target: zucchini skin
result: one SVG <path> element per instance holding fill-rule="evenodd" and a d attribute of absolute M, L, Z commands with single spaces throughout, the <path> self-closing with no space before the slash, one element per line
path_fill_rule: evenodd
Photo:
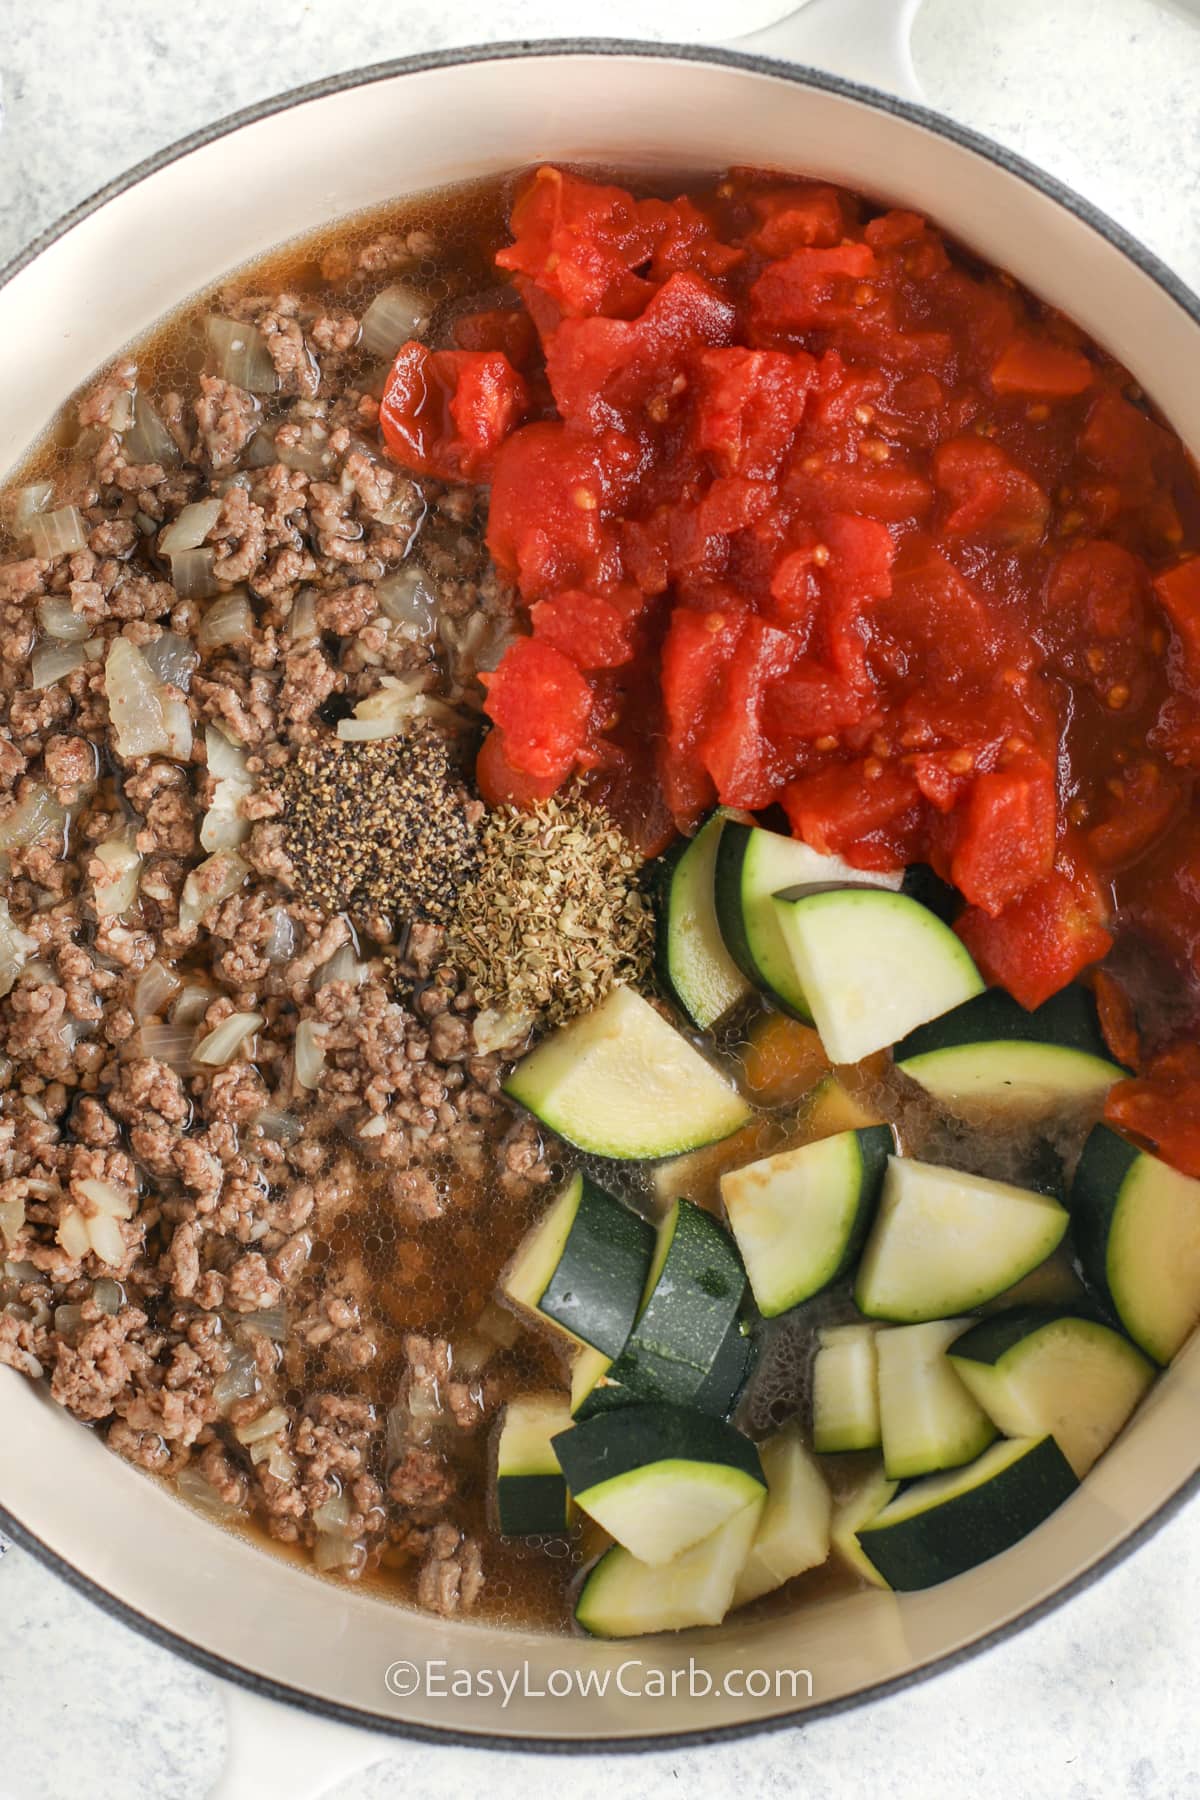
<path fill-rule="evenodd" d="M 1109 1326 L 1109 1321 L 1098 1311 L 1081 1307 L 1027 1307 L 995 1314 L 969 1326 L 949 1347 L 948 1353 L 952 1358 L 963 1357 L 978 1363 L 993 1365 L 1000 1361 L 1010 1349 L 1045 1326 L 1065 1318 L 1077 1318 L 1087 1323 Z"/>
<path fill-rule="evenodd" d="M 581 1340 L 612 1358 L 623 1348 L 637 1312 L 656 1237 L 653 1228 L 644 1218 L 582 1174 L 582 1195 L 560 1259 L 538 1303 L 538 1310 Z"/>
<path fill-rule="evenodd" d="M 826 1287 L 846 1274 L 857 1262 L 875 1217 L 885 1174 L 891 1157 L 898 1152 L 894 1129 L 890 1124 L 857 1128 L 854 1133 L 857 1142 L 860 1166 L 859 1198 L 854 1220 L 840 1261 Z"/>
<path fill-rule="evenodd" d="M 1120 1322 L 1120 1312 L 1108 1279 L 1108 1245 L 1125 1182 L 1143 1152 L 1104 1124 L 1098 1124 L 1089 1135 L 1076 1168 L 1069 1198 L 1073 1242 L 1085 1282 L 1102 1304 L 1106 1322 Z"/>
<path fill-rule="evenodd" d="M 730 820 L 722 834 L 717 854 L 714 884 L 714 899 L 721 933 L 733 961 L 755 990 L 765 993 L 779 1010 L 803 1023 L 812 1024 L 811 1013 L 805 1008 L 794 1005 L 767 983 L 751 949 L 744 927 L 742 892 L 742 870 L 756 828 Z"/>
<path fill-rule="evenodd" d="M 1001 988 L 989 988 L 939 1018 L 916 1028 L 894 1047 L 894 1057 L 897 1064 L 932 1052 L 994 1041 L 1028 1042 L 1075 1050 L 1114 1063 L 1103 1037 L 1094 1000 L 1087 990 L 1076 984 L 1064 989 L 1030 1013 Z"/>
<path fill-rule="evenodd" d="M 623 1384 L 644 1400 L 691 1404 L 708 1379 L 729 1330 L 739 1310 L 746 1288 L 746 1275 L 733 1238 L 715 1218 L 684 1198 L 677 1202 L 678 1218 L 664 1266 L 609 1373 L 612 1380 Z"/>
<path fill-rule="evenodd" d="M 693 1407 L 714 1417 L 728 1419 L 736 1408 L 757 1362 L 758 1345 L 754 1337 L 742 1328 L 742 1321 L 736 1318 L 717 1352 L 708 1374 L 689 1402 Z M 643 1397 L 621 1382 L 607 1377 L 594 1387 L 577 1409 L 574 1417 L 578 1422 L 621 1407 L 644 1404 Z"/>
<path fill-rule="evenodd" d="M 752 1441 L 721 1420 L 681 1406 L 642 1404 L 608 1411 L 576 1425 L 551 1440 L 571 1492 L 580 1496 L 599 1484 L 635 1470 L 670 1460 L 706 1462 L 736 1469 L 766 1487 L 758 1452 Z"/>
<path fill-rule="evenodd" d="M 496 1490 L 496 1506 L 498 1529 L 503 1536 L 553 1535 L 565 1532 L 568 1522 L 568 1498 L 566 1482 L 561 1475 L 548 1474 L 498 1475 Z"/>

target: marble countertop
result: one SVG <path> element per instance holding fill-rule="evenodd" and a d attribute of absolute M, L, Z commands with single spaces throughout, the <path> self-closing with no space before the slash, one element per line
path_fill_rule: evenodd
<path fill-rule="evenodd" d="M 569 1777 L 579 1800 L 593 1800 L 618 1782 L 627 1800 L 671 1795 L 814 1793 L 826 1800 L 934 1800 L 971 1794 L 974 1800 L 1200 1800 L 1200 1748 L 1195 1699 L 1200 1672 L 1200 1509 L 1190 1508 L 1084 1596 L 1006 1644 L 918 1688 L 831 1721 L 710 1750 L 572 1761 Z M 0 264 L 69 207 L 140 158 L 211 119 L 320 74 L 438 45 L 592 31 L 671 38 L 670 7 L 608 0 L 602 15 L 566 0 L 414 0 L 402 7 L 346 8 L 334 0 L 207 0 L 203 8 L 135 0 L 102 11 L 92 0 L 0 0 L 0 74 L 6 118 L 0 136 Z M 913 34 L 917 69 L 931 104 L 1018 148 L 1103 206 L 1198 287 L 1200 282 L 1200 11 L 1187 0 L 926 0 Z M 0 1800 L 200 1800 L 217 1777 L 224 1757 L 224 1716 L 215 1682 L 105 1617 L 18 1550 L 0 1565 Z M 498 1800 L 548 1792 L 564 1778 L 561 1766 L 538 1758 L 403 1745 L 369 1773 L 330 1789 L 334 1800 L 385 1800 L 415 1792 L 434 1800 L 487 1793 Z"/>

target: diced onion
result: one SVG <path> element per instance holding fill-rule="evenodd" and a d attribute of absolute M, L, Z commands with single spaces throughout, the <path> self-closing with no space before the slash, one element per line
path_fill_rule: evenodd
<path fill-rule="evenodd" d="M 520 1322 L 512 1312 L 490 1300 L 483 1309 L 477 1322 L 477 1331 L 501 1348 L 508 1348 L 515 1344 L 521 1332 Z"/>
<path fill-rule="evenodd" d="M 223 1499 L 216 1489 L 196 1470 L 189 1467 L 182 1470 L 176 1478 L 176 1489 L 185 1500 L 219 1521 L 228 1521 L 240 1516 L 240 1509 Z"/>
<path fill-rule="evenodd" d="M 214 574 L 215 552 L 210 546 L 181 551 L 169 557 L 172 584 L 181 600 L 208 599 L 220 591 Z"/>
<path fill-rule="evenodd" d="M 126 1245 L 117 1220 L 113 1217 L 103 1214 L 88 1220 L 88 1230 L 92 1248 L 96 1256 L 111 1267 L 119 1266 L 125 1256 Z"/>
<path fill-rule="evenodd" d="M 285 1408 L 277 1406 L 269 1409 L 258 1417 L 235 1427 L 234 1435 L 242 1445 L 248 1446 L 271 1437 L 276 1437 L 287 1428 L 290 1419 Z"/>
<path fill-rule="evenodd" d="M 184 884 L 180 909 L 180 924 L 186 926 L 197 924 L 215 907 L 240 889 L 249 873 L 249 865 L 234 851 L 218 851 L 192 870 Z"/>
<path fill-rule="evenodd" d="M 200 548 L 219 517 L 222 502 L 219 497 L 186 504 L 175 520 L 163 529 L 159 538 L 158 548 L 161 555 L 171 558 L 182 552 Z"/>
<path fill-rule="evenodd" d="M 132 422 L 123 434 L 123 449 L 127 459 L 134 464 L 158 464 L 169 468 L 179 462 L 179 449 L 154 405 L 140 393 L 135 393 L 133 400 Z"/>
<path fill-rule="evenodd" d="M 362 318 L 360 343 L 370 356 L 391 359 L 402 345 L 410 339 L 423 337 L 428 328 L 434 308 L 428 297 L 407 284 L 395 283 L 385 288 L 371 301 Z"/>
<path fill-rule="evenodd" d="M 353 946 L 349 943 L 343 943 L 333 954 L 318 972 L 314 985 L 317 990 L 331 982 L 344 981 L 356 987 L 361 984 L 366 974 L 366 967 L 356 956 Z"/>
<path fill-rule="evenodd" d="M 326 1063 L 326 1054 L 320 1035 L 320 1028 L 312 1020 L 302 1020 L 297 1027 L 295 1038 L 295 1069 L 296 1081 L 301 1087 L 311 1090 L 318 1088 Z"/>
<path fill-rule="evenodd" d="M 436 598 L 425 572 L 413 565 L 387 577 L 377 585 L 376 592 L 382 612 L 399 627 L 401 635 L 413 642 L 425 642 L 433 637 L 437 629 Z"/>
<path fill-rule="evenodd" d="M 197 631 L 196 644 L 202 650 L 210 650 L 229 644 L 243 642 L 253 630 L 254 618 L 248 597 L 244 590 L 238 589 L 215 600 L 206 611 Z"/>
<path fill-rule="evenodd" d="M 186 983 L 170 1009 L 170 1018 L 172 1023 L 179 1026 L 195 1026 L 203 1019 L 215 996 L 213 989 L 203 983 Z"/>
<path fill-rule="evenodd" d="M 217 1067 L 224 1066 L 233 1060 L 245 1041 L 254 1035 L 264 1022 L 262 1013 L 246 1011 L 232 1013 L 202 1039 L 193 1053 L 193 1059 L 196 1063 Z"/>
<path fill-rule="evenodd" d="M 310 588 L 301 589 L 294 602 L 287 623 L 287 635 L 290 643 L 299 644 L 311 641 L 319 635 L 316 622 L 315 603 L 315 591 Z"/>
<path fill-rule="evenodd" d="M 349 1496 L 342 1492 L 335 1495 L 319 1504 L 312 1512 L 312 1522 L 318 1531 L 344 1536 L 348 1534 L 352 1511 Z"/>
<path fill-rule="evenodd" d="M 206 753 L 210 773 L 217 777 L 212 802 L 201 824 L 200 839 L 202 847 L 209 852 L 236 848 L 250 834 L 251 824 L 243 814 L 243 804 L 253 790 L 253 782 L 248 778 L 245 753 L 218 728 L 210 724 L 206 729 Z"/>
<path fill-rule="evenodd" d="M 320 478 L 329 474 L 335 461 L 334 454 L 329 447 L 323 427 L 318 430 L 315 422 L 310 422 L 299 442 L 294 444 L 275 440 L 274 449 L 275 460 L 293 470 L 303 472 L 314 478 Z"/>
<path fill-rule="evenodd" d="M 528 1036 L 535 1022 L 535 1015 L 507 1010 L 485 1009 L 477 1014 L 472 1029 L 473 1042 L 477 1051 L 483 1056 L 496 1051 L 518 1048 Z"/>
<path fill-rule="evenodd" d="M 494 1354 L 496 1346 L 479 1333 L 469 1333 L 455 1341 L 453 1352 L 455 1372 L 469 1379 L 479 1376 Z"/>
<path fill-rule="evenodd" d="M 0 854 L 24 847 L 34 842 L 50 829 L 61 829 L 67 818 L 66 811 L 46 788 L 39 784 L 34 784 L 15 808 L 0 820 Z"/>
<path fill-rule="evenodd" d="M 263 1108 L 256 1116 L 254 1122 L 264 1137 L 285 1145 L 297 1142 L 303 1134 L 303 1123 L 293 1114 L 272 1106 Z"/>
<path fill-rule="evenodd" d="M 292 957 L 295 947 L 295 926 L 285 907 L 279 905 L 274 908 L 271 934 L 265 946 L 265 953 L 270 963 L 277 965 L 286 962 Z"/>
<path fill-rule="evenodd" d="M 273 437 L 267 427 L 263 426 L 251 438 L 244 451 L 242 460 L 249 468 L 261 468 L 271 466 L 279 460 L 276 452 Z"/>
<path fill-rule="evenodd" d="M 258 1391 L 259 1381 L 255 1358 L 249 1350 L 235 1346 L 230 1352 L 228 1369 L 214 1382 L 213 1397 L 221 1411 L 225 1413 L 238 1400 L 248 1398 Z"/>
<path fill-rule="evenodd" d="M 269 1473 L 276 1479 L 285 1484 L 289 1484 L 295 1480 L 297 1473 L 297 1465 L 279 1443 L 272 1443 L 266 1459 Z"/>
<path fill-rule="evenodd" d="M 196 1035 L 194 1025 L 185 1025 L 144 1022 L 138 1034 L 138 1049 L 142 1057 L 162 1063 L 181 1074 L 191 1071 L 192 1053 Z"/>
<path fill-rule="evenodd" d="M 37 515 L 45 512 L 53 496 L 54 487 L 52 481 L 40 481 L 25 486 L 18 490 L 12 499 L 9 515 L 12 530 L 18 537 L 27 535 L 33 518 Z"/>
<path fill-rule="evenodd" d="M 237 781 L 248 781 L 245 751 L 233 742 L 220 727 L 210 724 L 205 729 L 206 760 L 209 771 L 217 780 L 231 779 Z"/>
<path fill-rule="evenodd" d="M 134 1197 L 128 1189 L 98 1178 L 91 1177 L 82 1179 L 75 1184 L 77 1190 L 99 1215 L 127 1219 L 133 1214 Z"/>
<path fill-rule="evenodd" d="M 278 390 L 279 382 L 266 337 L 257 327 L 217 315 L 209 315 L 204 322 L 204 329 L 211 350 L 216 373 L 227 382 L 255 394 L 273 394 Z"/>
<path fill-rule="evenodd" d="M 66 643 L 81 643 L 89 637 L 92 627 L 88 621 L 75 612 L 69 600 L 63 596 L 47 596 L 38 603 L 37 613 L 40 625 L 47 637 Z"/>
<path fill-rule="evenodd" d="M 185 763 L 190 762 L 193 742 L 193 732 L 190 712 L 186 700 L 173 695 L 167 689 L 162 700 L 162 708 L 167 737 L 166 753 L 173 759 Z"/>
<path fill-rule="evenodd" d="M 98 1310 L 108 1316 L 117 1316 L 126 1297 L 120 1284 L 107 1277 L 102 1277 L 94 1283 L 91 1297 Z"/>
<path fill-rule="evenodd" d="M 332 1534 L 320 1533 L 313 1542 L 313 1561 L 316 1569 L 323 1573 L 338 1569 L 356 1573 L 365 1561 L 365 1549 L 361 1542 Z"/>
<path fill-rule="evenodd" d="M 105 682 L 117 753 L 127 759 L 166 753 L 169 746 L 169 736 L 163 713 L 161 689 L 140 651 L 126 637 L 116 637 L 110 644 L 105 663 Z"/>
<path fill-rule="evenodd" d="M 83 1322 L 83 1314 L 81 1305 L 68 1304 L 55 1307 L 53 1316 L 55 1332 L 65 1337 L 70 1337 L 79 1329 Z"/>
<path fill-rule="evenodd" d="M 36 690 L 43 690 L 54 685 L 79 668 L 86 666 L 88 659 L 81 644 L 62 644 L 49 642 L 39 644 L 33 651 L 30 661 L 30 686 Z"/>
<path fill-rule="evenodd" d="M 168 630 L 143 648 L 143 655 L 157 681 L 174 686 L 182 692 L 188 692 L 192 675 L 200 659 L 193 645 L 177 633 Z"/>
<path fill-rule="evenodd" d="M 337 727 L 338 736 L 345 741 L 369 741 L 401 734 L 406 728 L 408 721 L 422 710 L 421 703 L 429 677 L 425 670 L 406 677 L 383 676 L 379 688 L 356 704 L 352 718 L 341 719 Z"/>
<path fill-rule="evenodd" d="M 288 1317 L 285 1309 L 281 1306 L 254 1313 L 238 1315 L 236 1323 L 239 1334 L 248 1330 L 262 1335 L 277 1343 L 285 1342 L 288 1335 Z"/>
<path fill-rule="evenodd" d="M 48 561 L 83 550 L 87 547 L 87 526 L 78 507 L 69 506 L 50 512 L 36 512 L 29 517 L 28 535 L 33 554 L 38 559 Z"/>
<path fill-rule="evenodd" d="M 26 1212 L 24 1198 L 18 1197 L 11 1200 L 0 1201 L 0 1234 L 10 1246 L 14 1243 L 25 1222 Z"/>
<path fill-rule="evenodd" d="M 118 917 L 130 910 L 136 900 L 143 858 L 136 849 L 131 833 L 124 828 L 97 846 L 92 853 L 93 858 L 102 865 L 103 874 L 93 878 L 93 895 L 97 918 L 104 919 Z"/>

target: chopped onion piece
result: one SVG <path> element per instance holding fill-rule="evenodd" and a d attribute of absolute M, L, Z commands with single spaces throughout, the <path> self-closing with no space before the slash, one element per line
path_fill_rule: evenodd
<path fill-rule="evenodd" d="M 437 601 L 427 576 L 419 566 L 409 566 L 384 579 L 377 585 L 376 592 L 382 612 L 398 626 L 402 635 L 414 642 L 427 642 L 435 635 L 437 628 Z"/>
<path fill-rule="evenodd" d="M 428 670 L 404 677 L 383 676 L 379 688 L 356 704 L 353 717 L 338 721 L 337 735 L 345 741 L 368 741 L 400 734 L 405 730 L 409 720 L 424 711 L 427 697 L 423 692 L 430 678 Z"/>
<path fill-rule="evenodd" d="M 265 1137 L 285 1145 L 297 1142 L 303 1133 L 303 1126 L 300 1120 L 293 1114 L 272 1106 L 263 1108 L 256 1116 L 254 1122 Z"/>
<path fill-rule="evenodd" d="M 228 1369 L 214 1382 L 213 1397 L 223 1414 L 238 1400 L 248 1398 L 258 1391 L 259 1381 L 255 1358 L 250 1351 L 237 1345 L 230 1352 Z"/>
<path fill-rule="evenodd" d="M 237 1328 L 240 1333 L 249 1330 L 258 1333 L 277 1343 L 285 1342 L 288 1335 L 288 1318 L 285 1308 L 279 1306 L 254 1313 L 238 1315 Z"/>
<path fill-rule="evenodd" d="M 224 1066 L 233 1060 L 245 1041 L 256 1033 L 264 1022 L 264 1015 L 257 1012 L 245 1011 L 232 1013 L 202 1039 L 194 1051 L 193 1060 L 200 1064 L 218 1067 Z"/>
<path fill-rule="evenodd" d="M 170 744 L 163 711 L 161 690 L 142 654 L 126 637 L 116 637 L 110 644 L 105 663 L 105 683 L 118 754 L 127 759 L 166 753 Z"/>
<path fill-rule="evenodd" d="M 56 1307 L 53 1314 L 54 1328 L 57 1333 L 65 1337 L 73 1335 L 83 1323 L 83 1314 L 81 1305 L 66 1304 Z"/>
<path fill-rule="evenodd" d="M 180 924 L 184 927 L 199 923 L 215 907 L 240 889 L 249 874 L 249 865 L 235 851 L 223 850 L 210 855 L 189 874 L 183 888 L 180 909 Z"/>
<path fill-rule="evenodd" d="M 240 1509 L 226 1501 L 211 1484 L 196 1469 L 184 1468 L 176 1478 L 176 1489 L 185 1500 L 219 1521 L 229 1521 L 239 1516 Z"/>
<path fill-rule="evenodd" d="M 0 1234 L 10 1246 L 14 1243 L 25 1222 L 26 1215 L 25 1202 L 21 1196 L 14 1199 L 0 1201 Z"/>
<path fill-rule="evenodd" d="M 287 623 L 287 637 L 292 644 L 299 644 L 311 641 L 319 635 L 316 622 L 315 603 L 316 598 L 314 589 L 307 588 L 300 590 L 293 604 Z"/>
<path fill-rule="evenodd" d="M 88 659 L 81 644 L 45 642 L 35 647 L 30 660 L 30 686 L 36 690 L 43 690 L 55 685 L 77 669 L 86 666 Z"/>
<path fill-rule="evenodd" d="M 318 1572 L 331 1572 L 336 1569 L 351 1573 L 357 1573 L 365 1562 L 365 1548 L 361 1542 L 332 1534 L 320 1533 L 315 1539 L 313 1547 L 313 1563 Z"/>
<path fill-rule="evenodd" d="M 108 1316 L 117 1316 L 124 1302 L 125 1294 L 120 1284 L 108 1277 L 102 1277 L 95 1282 L 92 1291 L 92 1299 L 99 1311 Z"/>
<path fill-rule="evenodd" d="M 515 1049 L 524 1043 L 535 1023 L 535 1015 L 508 1010 L 484 1009 L 477 1015 L 472 1028 L 472 1035 L 476 1050 L 482 1055 L 497 1051 Z"/>
<path fill-rule="evenodd" d="M 92 1248 L 92 1242 L 87 1220 L 77 1207 L 69 1207 L 62 1212 L 56 1234 L 57 1242 L 67 1255 L 74 1261 L 80 1261 L 89 1254 Z"/>
<path fill-rule="evenodd" d="M 324 436 L 318 436 L 310 426 L 306 438 L 296 444 L 280 443 L 277 438 L 274 446 L 275 460 L 293 470 L 303 472 L 314 478 L 324 477 L 331 472 L 335 459 Z"/>
<path fill-rule="evenodd" d="M 74 610 L 70 602 L 65 596 L 46 596 L 39 602 L 37 610 L 40 625 L 46 636 L 64 643 L 81 643 L 89 637 L 92 628 L 90 623 Z"/>
<path fill-rule="evenodd" d="M 353 945 L 344 942 L 333 954 L 317 974 L 314 984 L 316 990 L 331 982 L 345 981 L 356 987 L 361 984 L 366 974 L 366 965 L 357 959 Z"/>
<path fill-rule="evenodd" d="M 277 1406 L 267 1410 L 256 1418 L 235 1427 L 234 1435 L 241 1444 L 248 1446 L 268 1438 L 280 1435 L 288 1427 L 289 1417 L 285 1408 Z"/>
<path fill-rule="evenodd" d="M 332 1533 L 338 1535 L 347 1535 L 352 1512 L 349 1496 L 342 1491 L 316 1507 L 312 1514 L 312 1522 L 318 1531 Z"/>
<path fill-rule="evenodd" d="M 265 946 L 265 953 L 269 962 L 276 965 L 286 962 L 293 956 L 295 948 L 295 926 L 285 907 L 279 904 L 274 908 L 271 934 Z"/>
<path fill-rule="evenodd" d="M 137 897 L 139 879 L 144 860 L 137 850 L 130 830 L 123 829 L 94 848 L 91 857 L 102 865 L 102 873 L 93 877 L 93 893 L 97 918 L 104 919 L 117 917 L 129 911 Z"/>
<path fill-rule="evenodd" d="M 161 1062 L 179 1073 L 191 1071 L 192 1051 L 196 1035 L 194 1025 L 168 1024 L 148 1022 L 142 1025 L 138 1034 L 138 1049 L 144 1058 Z"/>
<path fill-rule="evenodd" d="M 49 512 L 35 512 L 29 518 L 28 535 L 33 554 L 37 559 L 49 561 L 87 548 L 87 526 L 78 507 L 68 506 Z"/>
<path fill-rule="evenodd" d="M 237 781 L 249 781 L 245 751 L 231 740 L 220 727 L 209 724 L 205 732 L 206 759 L 209 772 L 218 780 L 231 779 Z"/>
<path fill-rule="evenodd" d="M 33 784 L 15 808 L 0 820 L 0 853 L 26 847 L 52 828 L 60 830 L 68 818 L 67 812 L 43 785 Z"/>
<path fill-rule="evenodd" d="M 208 546 L 179 552 L 169 557 L 172 584 L 181 600 L 208 599 L 220 591 L 214 573 L 215 551 Z"/>
<path fill-rule="evenodd" d="M 371 301 L 362 318 L 360 342 L 364 350 L 372 357 L 392 359 L 401 346 L 410 339 L 424 337 L 435 309 L 429 298 L 407 284 L 395 283 L 385 288 Z"/>
<path fill-rule="evenodd" d="M 268 1455 L 266 1459 L 269 1473 L 276 1479 L 285 1484 L 290 1484 L 296 1479 L 297 1467 L 294 1461 L 279 1443 L 271 1443 Z"/>
<path fill-rule="evenodd" d="M 8 512 L 11 528 L 16 537 L 27 535 L 33 518 L 45 512 L 53 496 L 54 486 L 52 481 L 41 481 L 24 486 L 18 490 L 12 499 Z"/>
<path fill-rule="evenodd" d="M 98 1178 L 90 1177 L 79 1181 L 73 1185 L 98 1215 L 127 1219 L 133 1214 L 134 1197 L 128 1189 Z"/>
<path fill-rule="evenodd" d="M 183 988 L 170 1010 L 171 1023 L 180 1026 L 195 1026 L 203 1019 L 215 996 L 213 989 L 202 983 L 188 983 Z"/>
<path fill-rule="evenodd" d="M 186 763 L 190 761 L 193 743 L 192 720 L 186 700 L 166 689 L 161 703 L 168 740 L 167 755 L 177 761 Z"/>
<path fill-rule="evenodd" d="M 139 393 L 132 395 L 132 422 L 123 433 L 123 451 L 130 462 L 143 465 L 156 464 L 171 468 L 178 463 L 180 455 L 179 449 L 157 410 L 151 401 Z"/>
<path fill-rule="evenodd" d="M 161 555 L 171 558 L 180 553 L 198 548 L 202 545 L 219 518 L 222 502 L 219 496 L 185 505 L 175 520 L 164 528 L 159 537 L 158 549 Z"/>
<path fill-rule="evenodd" d="M 254 629 L 254 617 L 248 597 L 243 589 L 236 589 L 230 593 L 219 597 L 206 611 L 197 631 L 196 644 L 202 650 L 210 650 L 230 644 L 243 642 Z"/>
<path fill-rule="evenodd" d="M 320 1033 L 320 1027 L 311 1020 L 302 1020 L 297 1027 L 295 1038 L 295 1073 L 297 1082 L 301 1087 L 311 1090 L 318 1088 L 325 1067 L 326 1055 Z"/>
<path fill-rule="evenodd" d="M 211 805 L 202 822 L 200 836 L 202 847 L 210 852 L 236 848 L 250 834 L 251 826 L 243 812 L 243 804 L 254 789 L 247 772 L 245 753 L 217 727 L 209 725 L 206 730 L 206 753 L 210 773 L 217 777 Z"/>
<path fill-rule="evenodd" d="M 253 394 L 274 394 L 279 388 L 278 378 L 265 336 L 257 327 L 217 315 L 209 315 L 204 322 L 204 329 L 212 354 L 216 373 L 231 384 Z"/>
<path fill-rule="evenodd" d="M 273 437 L 267 427 L 263 426 L 254 434 L 243 453 L 243 461 L 249 468 L 259 468 L 271 466 L 279 460 L 276 452 Z"/>
<path fill-rule="evenodd" d="M 186 693 L 190 685 L 192 674 L 200 660 L 198 653 L 188 641 L 176 633 L 169 630 L 143 648 L 143 654 L 147 664 L 158 681 L 171 685 Z"/>
<path fill-rule="evenodd" d="M 453 1356 L 455 1372 L 470 1379 L 480 1375 L 495 1352 L 496 1345 L 478 1333 L 469 1333 L 454 1342 Z"/>

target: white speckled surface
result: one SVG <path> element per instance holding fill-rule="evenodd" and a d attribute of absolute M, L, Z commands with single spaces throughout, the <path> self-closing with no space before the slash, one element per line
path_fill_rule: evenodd
<path fill-rule="evenodd" d="M 728 1747 L 633 1759 L 576 1759 L 569 1770 L 543 1759 L 405 1746 L 371 1772 L 330 1790 L 337 1800 L 452 1800 L 486 1791 L 495 1800 L 550 1793 L 568 1777 L 579 1800 L 594 1800 L 618 1782 L 628 1800 L 679 1793 L 812 1794 L 824 1800 L 1009 1800 L 1200 1800 L 1200 1734 L 1196 1727 L 1200 1601 L 1200 1512 L 1193 1506 L 1102 1583 L 1013 1641 L 936 1680 L 852 1715 Z M 333 0 L 207 0 L 205 5 L 124 0 L 103 8 L 88 0 L 0 0 L 0 69 L 6 118 L 0 137 L 0 265 L 65 210 L 136 160 L 222 113 L 312 77 L 415 49 L 601 27 L 601 14 L 563 0 L 444 0 L 350 10 Z M 917 64 L 931 102 L 1014 146 L 1104 205 L 1192 283 L 1200 283 L 1200 12 L 1190 0 L 929 0 L 915 32 Z M 0 1566 L 0 1800 L 199 1800 L 219 1774 L 225 1725 L 214 1683 L 111 1621 L 16 1550 Z M 605 0 L 603 29 L 648 35 L 644 0 Z"/>

